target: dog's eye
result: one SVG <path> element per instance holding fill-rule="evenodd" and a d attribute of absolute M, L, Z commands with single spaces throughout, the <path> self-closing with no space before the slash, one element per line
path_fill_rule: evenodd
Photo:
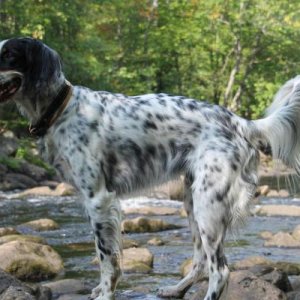
<path fill-rule="evenodd" d="M 4 60 L 7 60 L 13 57 L 13 53 L 10 51 L 6 49 L 2 52 L 2 55 L 1 55 Z"/>

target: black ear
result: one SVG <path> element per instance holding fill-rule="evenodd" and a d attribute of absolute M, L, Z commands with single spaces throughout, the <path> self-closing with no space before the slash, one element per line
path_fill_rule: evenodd
<path fill-rule="evenodd" d="M 28 38 L 24 38 L 25 54 L 26 67 L 24 71 L 25 71 L 25 83 L 24 87 L 28 90 L 32 90 L 38 86 L 46 85 L 57 78 L 61 72 L 61 61 L 59 55 L 53 50 L 41 42 L 37 40 Z"/>

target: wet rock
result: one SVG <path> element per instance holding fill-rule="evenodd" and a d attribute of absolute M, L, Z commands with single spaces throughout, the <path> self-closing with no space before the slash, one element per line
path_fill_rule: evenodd
<path fill-rule="evenodd" d="M 290 195 L 288 191 L 284 189 L 280 189 L 279 191 L 275 190 L 271 190 L 266 194 L 268 198 L 269 197 L 289 197 L 289 195 Z"/>
<path fill-rule="evenodd" d="M 1 228 L 0 229 L 0 237 L 8 235 L 15 235 L 20 233 L 13 227 L 3 227 Z"/>
<path fill-rule="evenodd" d="M 124 220 L 122 223 L 122 230 L 126 233 L 136 233 L 151 232 L 155 232 L 173 229 L 181 228 L 180 226 L 173 224 L 168 223 L 160 219 L 152 219 L 141 217 L 137 217 L 139 218 Z"/>
<path fill-rule="evenodd" d="M 237 270 L 243 270 L 248 269 L 257 265 L 263 265 L 272 267 L 280 270 L 284 272 L 289 275 L 296 275 L 300 274 L 300 264 L 296 263 L 286 262 L 274 262 L 264 257 L 260 256 L 253 256 L 237 262 L 232 265 L 230 269 Z"/>
<path fill-rule="evenodd" d="M 193 263 L 192 259 L 188 259 L 184 261 L 183 262 L 180 267 L 180 273 L 182 277 L 184 277 L 189 273 L 192 268 L 192 261 Z"/>
<path fill-rule="evenodd" d="M 271 266 L 257 265 L 248 270 L 256 276 L 274 285 L 281 290 L 285 292 L 287 292 L 292 291 L 292 287 L 288 277 L 286 273 Z"/>
<path fill-rule="evenodd" d="M 300 216 L 300 206 L 292 205 L 264 205 L 259 208 L 258 209 L 256 212 L 257 215 L 268 216 Z"/>
<path fill-rule="evenodd" d="M 272 238 L 273 237 L 273 233 L 269 231 L 263 231 L 259 233 L 259 237 L 263 239 L 266 239 L 267 240 Z"/>
<path fill-rule="evenodd" d="M 15 154 L 19 146 L 17 140 L 12 132 L 6 132 L 0 135 L 0 156 L 10 156 Z"/>
<path fill-rule="evenodd" d="M 74 195 L 75 193 L 75 189 L 70 185 L 65 183 L 61 183 L 54 189 L 52 189 L 47 186 L 41 186 L 28 189 L 20 193 L 13 195 L 17 198 L 21 198 L 29 196 L 67 196 Z"/>
<path fill-rule="evenodd" d="M 49 177 L 47 171 L 43 168 L 33 164 L 29 163 L 25 161 L 21 161 L 20 164 L 20 166 L 18 172 L 22 174 L 30 176 L 30 178 L 31 178 L 37 182 L 39 182 L 43 180 L 45 180 Z"/>
<path fill-rule="evenodd" d="M 159 237 L 155 237 L 151 239 L 147 242 L 148 245 L 157 246 L 161 246 L 165 244 L 164 241 L 162 241 Z"/>
<path fill-rule="evenodd" d="M 283 247 L 288 248 L 290 247 L 295 248 L 299 248 L 300 246 L 300 241 L 297 241 L 293 236 L 288 233 L 284 232 L 279 232 L 274 235 L 268 240 L 264 243 L 264 246 L 269 247 Z"/>
<path fill-rule="evenodd" d="M 55 251 L 49 246 L 30 242 L 20 241 L 11 241 L 0 246 L 0 268 L 22 280 L 30 280 L 37 281 L 50 278 L 62 271 L 63 267 L 63 261 L 56 251 Z"/>
<path fill-rule="evenodd" d="M 64 279 L 62 280 L 56 281 L 43 284 L 43 286 L 50 288 L 54 297 L 65 294 L 76 294 L 80 293 L 87 292 L 87 289 L 84 284 L 81 280 L 73 279 Z"/>
<path fill-rule="evenodd" d="M 30 242 L 41 244 L 47 244 L 45 239 L 41 237 L 29 235 L 22 235 L 16 234 L 18 235 L 9 235 L 1 237 L 0 238 L 0 245 L 13 241 Z"/>
<path fill-rule="evenodd" d="M 300 293 L 300 276 L 290 276 L 290 279 L 289 277 L 292 287 L 292 289 L 295 291 L 299 291 Z"/>
<path fill-rule="evenodd" d="M 300 291 L 294 291 L 287 293 L 287 300 L 299 300 L 300 298 Z"/>
<path fill-rule="evenodd" d="M 123 258 L 122 263 L 123 269 L 125 272 L 132 273 L 148 273 L 152 270 L 153 264 L 153 255 L 148 249 L 144 248 L 128 248 L 130 249 L 125 249 L 123 252 Z"/>
<path fill-rule="evenodd" d="M 298 225 L 298 227 L 297 225 L 293 231 L 292 235 L 295 240 L 300 241 L 300 225 Z"/>
<path fill-rule="evenodd" d="M 250 268 L 256 265 L 266 265 L 268 266 L 272 264 L 272 261 L 269 260 L 264 257 L 260 256 L 252 256 L 237 262 L 232 265 L 234 266 L 232 266 L 234 270 L 242 270 Z"/>
<path fill-rule="evenodd" d="M 123 239 L 123 249 L 133 248 L 137 248 L 139 245 L 140 244 L 136 241 L 131 239 Z"/>
<path fill-rule="evenodd" d="M 18 280 L 14 277 L 0 269 L 0 299 L 3 300 L 48 300 L 52 299 L 51 295 L 51 291 L 47 288 L 42 287 L 38 285 L 29 286 L 25 284 Z"/>
<path fill-rule="evenodd" d="M 69 294 L 71 295 L 64 295 L 60 296 L 57 300 L 87 300 L 91 299 L 87 296 L 74 294 Z"/>
<path fill-rule="evenodd" d="M 37 186 L 38 184 L 37 182 L 28 176 L 23 174 L 13 173 L 7 173 L 1 181 L 0 184 L 0 190 L 6 191 L 11 190 L 21 189 L 25 189 L 29 187 Z"/>
<path fill-rule="evenodd" d="M 174 215 L 179 214 L 179 210 L 175 208 L 169 207 L 157 207 L 145 206 L 143 207 L 127 208 L 123 209 L 123 212 L 126 214 L 133 214 L 152 215 Z"/>
<path fill-rule="evenodd" d="M 48 219 L 44 218 L 46 219 L 41 219 L 35 220 L 21 224 L 20 226 L 24 227 L 28 227 L 34 230 L 38 231 L 42 231 L 55 230 L 59 229 L 59 225 L 54 221 L 50 219 Z"/>
<path fill-rule="evenodd" d="M 258 187 L 256 192 L 256 196 L 266 196 L 270 191 L 270 187 L 267 185 L 263 185 Z"/>

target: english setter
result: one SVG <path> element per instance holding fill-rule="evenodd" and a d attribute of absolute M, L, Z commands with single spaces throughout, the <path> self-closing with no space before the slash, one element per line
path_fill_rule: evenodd
<path fill-rule="evenodd" d="M 246 215 L 249 203 L 256 189 L 258 181 L 257 170 L 260 147 L 270 145 L 273 157 L 280 159 L 299 173 L 300 163 L 300 125 L 300 75 L 289 81 L 279 90 L 265 118 L 253 121 L 245 120 L 222 107 L 179 96 L 170 96 L 166 94 L 151 94 L 129 97 L 102 91 L 95 91 L 79 86 L 73 86 L 67 82 L 63 73 L 59 57 L 56 52 L 38 40 L 27 38 L 14 38 L 0 42 L 0 102 L 14 101 L 20 110 L 29 120 L 31 133 L 38 136 L 41 153 L 47 160 L 71 179 L 81 193 L 84 205 L 95 236 L 96 251 L 100 262 L 100 283 L 92 292 L 92 299 L 103 300 L 112 299 L 120 276 L 121 236 L 120 224 L 121 216 L 119 197 L 141 189 L 163 182 L 185 173 L 185 207 L 188 214 L 194 245 L 193 268 L 177 285 L 162 288 L 158 292 L 159 297 L 181 298 L 189 287 L 206 271 L 209 275 L 209 285 L 205 300 L 219 299 L 226 290 L 229 272 L 224 252 L 224 240 L 227 229 Z"/>

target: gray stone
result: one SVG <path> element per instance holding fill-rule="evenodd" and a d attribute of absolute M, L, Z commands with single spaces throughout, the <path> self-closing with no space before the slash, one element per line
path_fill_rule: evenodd
<path fill-rule="evenodd" d="M 75 294 L 80 293 L 87 291 L 87 290 L 83 282 L 79 280 L 75 279 L 64 279 L 58 281 L 46 283 L 46 284 L 42 285 L 51 289 L 53 295 L 54 295 Z"/>

